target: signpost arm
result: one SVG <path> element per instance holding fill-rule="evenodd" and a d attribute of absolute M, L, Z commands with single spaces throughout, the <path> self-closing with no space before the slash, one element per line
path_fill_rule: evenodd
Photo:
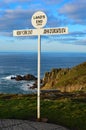
<path fill-rule="evenodd" d="M 37 119 L 40 119 L 40 64 L 41 50 L 41 37 L 39 33 L 38 36 L 38 87 L 37 100 Z"/>

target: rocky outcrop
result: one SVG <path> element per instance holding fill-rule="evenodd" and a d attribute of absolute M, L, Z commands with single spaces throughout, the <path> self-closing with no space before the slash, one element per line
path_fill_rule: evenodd
<path fill-rule="evenodd" d="M 30 89 L 34 89 L 37 88 L 37 82 L 38 84 L 37 79 L 30 88 Z M 40 88 L 42 85 L 42 79 L 40 79 Z"/>
<path fill-rule="evenodd" d="M 62 92 L 67 92 L 82 91 L 86 91 L 86 62 L 83 63 L 70 69 L 69 68 L 65 69 L 67 68 L 63 69 L 52 69 L 51 72 L 46 72 L 43 79 L 43 85 L 42 89 L 56 89 L 61 91 Z"/>
<path fill-rule="evenodd" d="M 68 69 L 63 69 L 59 68 L 61 69 L 52 69 L 51 72 L 46 72 L 43 79 L 43 85 L 47 84 L 48 82 L 52 84 L 51 85 L 55 84 L 57 81 L 59 79 L 69 71 L 71 69 L 66 68 Z"/>
<path fill-rule="evenodd" d="M 34 75 L 28 74 L 23 76 L 21 75 L 16 75 L 15 77 L 11 77 L 11 79 L 15 79 L 16 81 L 25 80 L 29 81 L 32 80 L 37 80 L 37 79 Z"/>
<path fill-rule="evenodd" d="M 71 69 L 66 68 L 68 69 L 63 69 L 59 68 L 61 69 L 52 69 L 51 72 L 46 72 L 43 79 L 43 89 L 56 89 L 55 85 L 56 85 L 59 79 L 61 79 L 62 76 L 66 75 L 66 73 Z"/>
<path fill-rule="evenodd" d="M 30 74 L 27 74 L 23 76 L 21 75 L 12 76 L 11 79 L 11 80 L 22 81 L 22 80 L 29 81 L 34 81 L 32 85 L 30 86 L 28 83 L 27 86 L 29 86 L 30 89 L 34 89 L 37 88 L 37 79 L 34 75 Z M 42 79 L 40 79 L 40 84 L 42 87 Z"/>
<path fill-rule="evenodd" d="M 66 68 L 52 69 L 51 72 L 46 72 L 43 79 L 39 82 L 41 82 L 41 89 L 44 90 L 48 90 L 52 89 L 54 90 L 58 90 L 62 92 L 68 92 L 81 91 L 85 91 L 86 93 L 86 62 L 83 63 L 74 67 L 70 69 L 71 68 Z M 34 75 L 28 74 L 23 76 L 21 75 L 16 75 L 15 77 L 11 77 L 11 79 L 15 79 L 17 81 L 24 80 L 28 81 L 33 80 L 36 82 L 32 85 L 34 86 L 31 86 L 31 89 L 37 88 L 37 79 Z"/>

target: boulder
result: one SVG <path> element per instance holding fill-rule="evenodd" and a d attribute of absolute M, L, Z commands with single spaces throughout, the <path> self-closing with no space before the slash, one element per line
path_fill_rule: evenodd
<path fill-rule="evenodd" d="M 31 85 L 30 89 L 34 89 L 37 88 L 37 82 L 38 84 L 37 80 L 38 79 L 36 79 L 32 86 Z M 42 79 L 40 79 L 40 87 L 42 87 Z"/>
<path fill-rule="evenodd" d="M 17 75 L 15 78 L 16 82 L 17 81 L 23 80 L 23 77 L 21 75 Z"/>
<path fill-rule="evenodd" d="M 28 74 L 24 76 L 23 79 L 24 80 L 37 80 L 37 79 L 34 75 Z"/>
<path fill-rule="evenodd" d="M 12 75 L 11 79 L 15 79 L 16 81 L 25 80 L 29 81 L 32 80 L 37 80 L 37 79 L 34 75 L 28 74 L 23 76 L 19 75 L 16 75 L 14 78 Z"/>

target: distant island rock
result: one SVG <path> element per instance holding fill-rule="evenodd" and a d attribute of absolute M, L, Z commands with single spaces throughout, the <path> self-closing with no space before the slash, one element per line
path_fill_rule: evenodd
<path fill-rule="evenodd" d="M 59 90 L 62 92 L 69 92 L 82 91 L 86 91 L 86 62 L 83 63 L 78 65 L 72 68 L 66 68 L 62 69 L 64 68 L 56 69 L 52 69 L 51 72 L 46 72 L 43 79 L 43 83 L 42 90 L 54 89 Z"/>
<path fill-rule="evenodd" d="M 12 75 L 11 79 L 15 79 L 16 81 L 25 80 L 29 81 L 32 80 L 36 80 L 38 79 L 34 76 L 35 75 L 27 74 L 23 76 L 21 75 L 17 75 L 13 77 Z"/>

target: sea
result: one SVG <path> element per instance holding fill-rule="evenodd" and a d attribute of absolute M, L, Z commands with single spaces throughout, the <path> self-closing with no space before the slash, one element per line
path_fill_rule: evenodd
<path fill-rule="evenodd" d="M 34 82 L 35 81 L 20 81 L 12 80 L 11 77 L 15 77 L 17 75 L 22 75 L 31 74 L 37 77 L 37 59 L 37 52 L 0 52 L 0 93 L 17 94 L 29 94 L 34 93 L 38 90 L 34 89 L 35 90 L 31 89 L 30 90 L 30 86 L 32 86 Z M 49 72 L 54 68 L 70 68 L 75 66 L 81 63 L 86 62 L 86 53 L 77 53 L 59 52 L 42 52 L 41 55 L 41 78 L 43 78 L 45 73 L 48 72 Z"/>

